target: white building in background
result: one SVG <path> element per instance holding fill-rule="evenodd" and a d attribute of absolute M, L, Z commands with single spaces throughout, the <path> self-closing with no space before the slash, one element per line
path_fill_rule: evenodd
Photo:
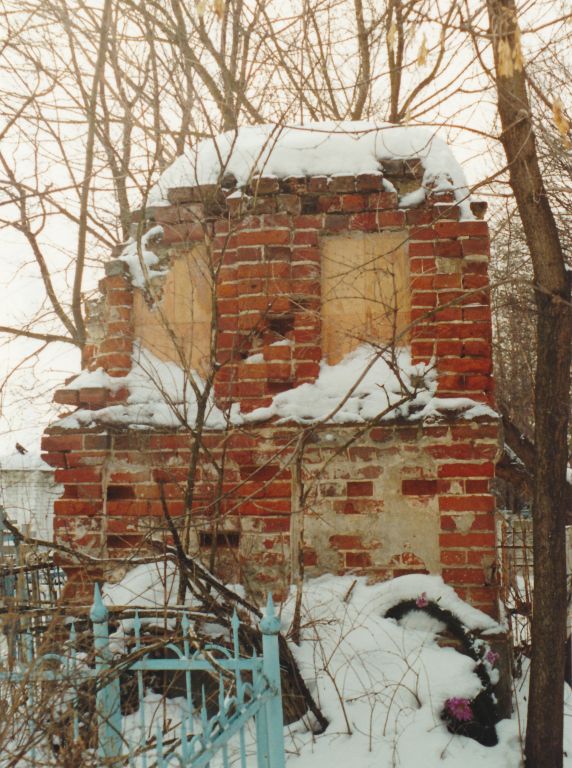
<path fill-rule="evenodd" d="M 14 455 L 0 456 L 0 507 L 4 508 L 7 517 L 22 529 L 26 526 L 27 534 L 51 542 L 53 535 L 53 501 L 61 495 L 62 487 L 54 482 L 54 474 L 52 469 L 42 461 L 39 455 L 29 454 L 21 455 L 15 451 Z"/>

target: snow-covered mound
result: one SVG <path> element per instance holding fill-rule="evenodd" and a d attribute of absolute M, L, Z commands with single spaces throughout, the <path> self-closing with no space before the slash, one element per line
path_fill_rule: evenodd
<path fill-rule="evenodd" d="M 484 763 L 490 768 L 515 768 L 519 767 L 518 727 L 516 721 L 502 721 L 497 728 L 500 743 L 495 747 L 485 747 L 470 739 L 449 733 L 441 717 L 446 701 L 471 701 L 482 688 L 473 660 L 449 647 L 440 647 L 435 639 L 440 626 L 436 621 L 415 629 L 382 617 L 389 607 L 403 600 L 427 596 L 460 617 L 475 629 L 500 629 L 492 619 L 462 602 L 440 577 L 421 576 L 399 578 L 375 585 L 367 585 L 364 579 L 327 576 L 308 582 L 304 588 L 303 634 L 300 647 L 292 647 L 309 687 L 331 724 L 326 732 L 317 737 L 308 732 L 304 724 L 292 727 L 287 747 L 290 752 L 288 768 L 322 768 L 348 764 L 366 768 L 447 768 L 477 768 Z M 282 619 L 285 630 L 291 621 L 294 600 L 290 599 L 283 608 Z"/>
<path fill-rule="evenodd" d="M 135 608 L 158 608 L 168 605 L 175 605 L 179 583 L 176 567 L 173 561 L 167 560 L 141 564 L 129 570 L 119 582 L 106 584 L 102 594 L 105 605 Z"/>
<path fill-rule="evenodd" d="M 471 218 L 466 180 L 463 171 L 444 141 L 437 137 L 434 130 L 416 126 L 406 127 L 362 121 L 329 122 L 303 125 L 267 125 L 245 126 L 199 142 L 192 153 L 180 156 L 162 175 L 148 197 L 147 205 L 154 206 L 168 205 L 168 189 L 218 183 L 225 174 L 232 174 L 236 179 L 239 188 L 247 184 L 253 176 L 277 177 L 350 175 L 380 172 L 380 160 L 420 158 L 424 169 L 422 187 L 453 190 L 464 217 Z M 422 202 L 423 196 L 417 196 L 416 203 Z"/>

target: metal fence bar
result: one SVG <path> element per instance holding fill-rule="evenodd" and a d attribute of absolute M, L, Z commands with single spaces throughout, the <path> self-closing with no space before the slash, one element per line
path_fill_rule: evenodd
<path fill-rule="evenodd" d="M 70 629 L 70 653 L 66 658 L 66 662 L 65 669 L 66 675 L 71 675 L 71 673 L 77 669 L 77 657 L 76 642 L 77 636 L 75 622 L 73 620 Z M 73 719 L 73 736 L 76 741 L 79 739 L 79 727 L 78 702 L 77 688 L 72 695 Z"/>
<path fill-rule="evenodd" d="M 234 654 L 234 658 L 236 663 L 235 672 L 235 683 L 237 695 L 237 700 L 244 701 L 244 684 L 242 678 L 241 670 L 238 663 L 240 650 L 239 645 L 239 627 L 240 623 L 235 609 L 231 621 L 231 626 Z M 239 733 L 240 759 L 240 764 L 241 768 L 246 768 L 246 751 L 244 727 L 241 727 Z"/>
<path fill-rule="evenodd" d="M 112 655 L 109 644 L 108 611 L 102 601 L 99 587 L 96 583 L 93 603 L 90 614 L 90 618 L 93 624 L 95 657 L 96 665 L 96 679 L 98 686 L 96 697 L 96 713 L 98 728 L 99 756 L 104 760 L 112 761 L 121 757 L 122 747 L 122 719 L 121 715 L 119 677 L 111 672 Z"/>
<path fill-rule="evenodd" d="M 270 593 L 268 600 L 266 612 L 259 625 L 263 636 L 263 670 L 272 692 L 272 696 L 265 706 L 268 732 L 269 760 L 270 768 L 284 768 L 284 753 L 283 720 L 281 690 L 279 649 L 278 635 L 280 630 L 280 619 L 275 613 L 272 597 Z"/>

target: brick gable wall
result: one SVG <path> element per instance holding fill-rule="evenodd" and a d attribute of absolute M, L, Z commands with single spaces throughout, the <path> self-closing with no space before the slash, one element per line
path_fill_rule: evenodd
<path fill-rule="evenodd" d="M 461 397 L 492 405 L 491 330 L 487 270 L 489 248 L 487 224 L 481 220 L 462 221 L 452 194 L 432 192 L 420 208 L 399 209 L 397 194 L 385 191 L 382 176 L 366 174 L 354 177 L 294 179 L 258 179 L 242 198 L 205 187 L 171 190 L 172 206 L 148 211 L 146 224 L 162 224 L 165 233 L 157 248 L 165 257 L 191 244 L 209 241 L 216 274 L 216 401 L 221 407 L 239 401 L 243 413 L 270 404 L 273 394 L 317 379 L 322 352 L 322 238 L 345 233 L 402 233 L 408 259 L 411 325 L 405 329 L 414 361 L 436 363 L 438 398 Z M 402 421 L 360 427 L 327 425 L 316 428 L 306 443 L 302 475 L 305 493 L 303 558 L 307 574 L 354 571 L 378 579 L 411 572 L 439 573 L 473 604 L 496 613 L 494 503 L 490 488 L 498 442 L 498 422 L 489 415 L 470 421 L 450 413 L 437 422 L 419 424 Z M 166 538 L 162 494 L 170 516 L 182 518 L 192 437 L 185 430 L 135 430 L 102 424 L 87 429 L 67 430 L 51 427 L 44 439 L 45 456 L 65 490 L 55 509 L 56 538 L 102 558 L 150 548 L 152 538 Z M 271 587 L 282 594 L 288 585 L 296 547 L 292 545 L 293 454 L 301 427 L 266 423 L 206 434 L 195 484 L 192 548 L 206 558 L 216 548 L 218 573 L 226 579 L 243 581 L 254 593 Z M 118 377 L 129 372 L 136 333 L 132 314 L 134 290 L 123 262 L 112 261 L 102 282 L 97 331 L 85 350 L 84 364 Z M 56 392 L 57 402 L 94 410 L 126 399 L 127 391 L 86 388 Z M 401 164 L 393 173 L 396 186 L 414 183 L 419 167 Z M 99 577 L 98 569 L 75 566 L 69 568 L 78 580 Z M 261 356 L 257 363 L 245 362 L 253 352 Z"/>

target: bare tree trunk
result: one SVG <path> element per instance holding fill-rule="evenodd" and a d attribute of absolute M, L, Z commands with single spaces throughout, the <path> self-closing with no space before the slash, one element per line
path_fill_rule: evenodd
<path fill-rule="evenodd" d="M 404 41 L 404 27 L 402 17 L 402 0 L 389 0 L 386 24 L 386 43 L 389 67 L 390 98 L 388 122 L 393 123 L 399 123 L 399 105 L 401 89 L 403 69 Z"/>
<path fill-rule="evenodd" d="M 537 361 L 535 395 L 535 438 L 537 462 L 534 484 L 534 595 L 532 629 L 532 663 L 525 756 L 527 768 L 561 768 L 563 757 L 563 697 L 566 620 L 565 495 L 568 454 L 567 441 L 571 354 L 571 334 L 570 291 L 560 239 L 539 166 L 518 32 L 515 0 L 487 0 L 493 38 L 498 107 L 502 128 L 502 140 L 509 168 L 511 185 L 518 207 L 533 263 L 537 312 Z"/>
<path fill-rule="evenodd" d="M 106 0 L 102 13 L 101 29 L 97 61 L 94 72 L 89 104 L 84 174 L 81 190 L 78 235 L 78 242 L 73 289 L 72 310 L 75 325 L 79 339 L 83 344 L 85 340 L 85 326 L 83 318 L 82 294 L 84 268 L 87 254 L 87 232 L 89 197 L 91 188 L 93 184 L 92 175 L 95 145 L 97 113 L 97 100 L 99 85 L 104 73 L 105 65 L 105 56 L 111 18 L 111 0 Z"/>
<path fill-rule="evenodd" d="M 303 467 L 304 453 L 307 442 L 311 434 L 310 430 L 305 430 L 301 435 L 296 450 L 292 470 L 292 504 L 290 533 L 291 565 L 290 582 L 296 586 L 296 598 L 291 631 L 291 638 L 294 643 L 300 645 L 301 627 L 301 619 L 304 573 L 304 519 L 307 493 L 304 487 Z"/>
<path fill-rule="evenodd" d="M 358 120 L 362 119 L 364 109 L 371 87 L 371 54 L 369 42 L 369 32 L 364 19 L 363 5 L 362 0 L 354 0 L 355 15 L 357 31 L 357 36 L 360 64 L 358 74 L 358 82 L 356 83 L 357 97 L 357 101 L 352 112 L 352 120 Z"/>

